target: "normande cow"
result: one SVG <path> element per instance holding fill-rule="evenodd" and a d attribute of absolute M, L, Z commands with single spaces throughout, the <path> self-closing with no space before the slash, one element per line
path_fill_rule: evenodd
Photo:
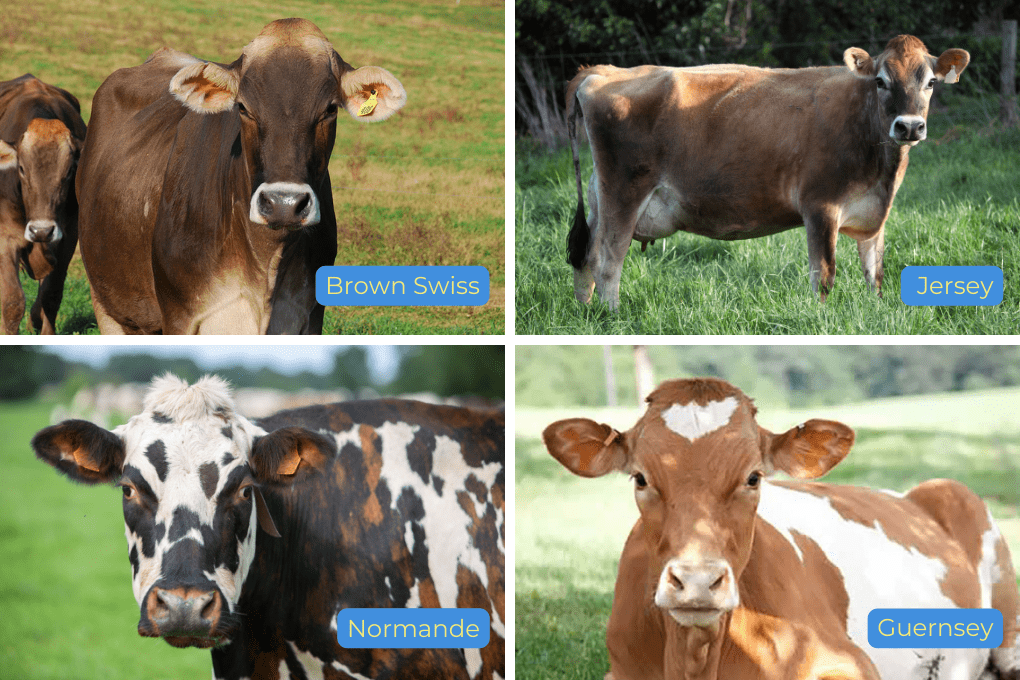
<path fill-rule="evenodd" d="M 2 333 L 16 334 L 25 311 L 25 300 L 19 277 L 21 267 L 33 279 L 40 281 L 38 294 L 30 312 L 31 326 L 37 333 L 54 334 L 57 314 L 62 300 L 67 269 L 78 242 L 78 205 L 73 186 L 79 156 L 86 134 L 78 100 L 70 93 L 27 74 L 13 80 L 0 82 L 0 304 L 2 308 Z"/>
<path fill-rule="evenodd" d="M 172 646 L 210 648 L 214 678 L 357 678 L 497 680 L 505 676 L 504 653 L 505 494 L 503 414 L 395 400 L 352 402 L 290 410 L 253 422 L 237 413 L 227 384 L 210 375 L 191 386 L 169 375 L 154 380 L 142 412 L 111 432 L 82 420 L 70 420 L 40 431 L 31 442 L 38 457 L 72 479 L 86 484 L 115 483 L 121 489 L 133 591 L 140 609 L 139 635 L 164 638 Z M 489 644 L 481 649 L 346 649 L 338 644 L 336 616 L 344 608 L 469 607 L 487 610 L 491 623 Z"/>
<path fill-rule="evenodd" d="M 567 87 L 567 119 L 577 182 L 578 206 L 567 244 L 577 300 L 588 303 L 594 289 L 612 310 L 618 307 L 622 266 L 632 239 L 646 244 L 681 230 L 720 240 L 756 238 L 806 225 L 811 285 L 823 301 L 834 284 L 836 240 L 840 232 L 855 239 L 868 287 L 880 292 L 883 276 L 884 224 L 907 167 L 909 149 L 926 138 L 926 115 L 935 82 L 955 82 L 969 63 L 968 52 L 951 48 L 935 59 L 915 36 L 898 36 L 876 59 L 855 46 L 844 51 L 845 68 L 764 69 L 738 65 L 719 65 L 688 68 L 598 66 L 582 69 Z M 577 118 L 583 118 L 595 165 L 587 190 L 591 210 L 586 220 L 577 143 Z"/>
<path fill-rule="evenodd" d="M 337 230 L 327 163 L 334 146 L 338 111 L 345 110 L 358 122 L 382 121 L 404 106 L 407 93 L 391 73 L 374 65 L 356 69 L 343 60 L 316 25 L 301 19 L 285 19 L 268 24 L 231 65 L 208 62 L 167 48 L 154 53 L 143 65 L 114 72 L 97 91 L 76 187 L 83 211 L 80 226 L 81 252 L 101 333 L 224 334 L 321 333 L 324 308 L 315 300 L 314 277 L 318 267 L 335 264 Z"/>
<path fill-rule="evenodd" d="M 855 432 L 839 422 L 813 419 L 778 435 L 758 425 L 753 401 L 730 384 L 714 379 L 666 381 L 649 396 L 647 412 L 626 433 L 584 418 L 558 421 L 542 434 L 549 452 L 574 474 L 591 478 L 619 470 L 632 476 L 640 517 L 627 539 L 621 558 L 607 633 L 610 667 L 606 680 L 823 680 L 1020 679 L 1020 599 L 1009 551 L 983 502 L 963 485 L 949 480 L 926 481 L 905 494 L 806 481 L 768 482 L 765 477 L 778 470 L 802 481 L 822 476 L 849 454 Z M 998 608 L 1006 625 L 1001 647 L 994 649 L 874 649 L 868 644 L 867 615 L 874 608 L 959 608 Z"/>

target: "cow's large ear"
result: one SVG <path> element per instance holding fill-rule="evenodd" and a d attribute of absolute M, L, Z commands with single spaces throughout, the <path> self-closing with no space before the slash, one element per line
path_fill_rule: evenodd
<path fill-rule="evenodd" d="M 812 419 L 780 435 L 761 430 L 762 447 L 767 471 L 780 470 L 795 478 L 810 479 L 822 476 L 842 460 L 849 452 L 853 444 L 855 436 L 854 431 L 845 425 L 835 421 Z"/>
<path fill-rule="evenodd" d="M 341 75 L 340 84 L 346 110 L 358 122 L 378 122 L 384 120 L 403 107 L 406 102 L 406 92 L 400 82 L 385 69 L 374 66 L 365 66 L 354 70 L 346 71 Z"/>
<path fill-rule="evenodd" d="M 221 113 L 230 109 L 234 106 L 239 87 L 239 78 L 237 72 L 212 63 L 200 62 L 181 68 L 172 79 L 169 86 L 170 93 L 191 110 L 200 113 Z"/>
<path fill-rule="evenodd" d="M 875 75 L 875 70 L 873 61 L 868 52 L 860 48 L 854 47 L 846 49 L 843 56 L 844 62 L 849 70 L 860 75 L 867 76 L 871 76 Z"/>
<path fill-rule="evenodd" d="M 600 424 L 588 419 L 576 418 L 558 421 L 548 426 L 543 433 L 543 439 L 550 454 L 573 473 L 585 477 L 598 477 L 613 471 L 622 471 L 628 468 L 628 454 L 625 442 L 619 432 L 605 424 Z"/>
<path fill-rule="evenodd" d="M 960 75 L 968 65 L 970 60 L 969 52 L 965 50 L 957 48 L 953 48 L 945 51 L 937 60 L 933 69 L 935 76 L 948 83 L 954 83 L 958 81 Z"/>
<path fill-rule="evenodd" d="M 300 427 L 287 427 L 272 432 L 255 440 L 250 457 L 250 464 L 258 480 L 263 483 L 289 483 L 295 479 L 299 471 L 323 470 L 331 459 L 336 457 L 336 446 L 333 439 Z"/>
<path fill-rule="evenodd" d="M 14 147 L 11 146 L 2 140 L 0 140 L 0 171 L 11 169 L 17 167 L 17 152 Z"/>
<path fill-rule="evenodd" d="M 113 482 L 121 476 L 125 455 L 124 443 L 117 435 L 88 421 L 80 420 L 68 420 L 40 431 L 33 438 L 31 444 L 37 457 L 55 468 L 75 481 L 92 484 Z"/>

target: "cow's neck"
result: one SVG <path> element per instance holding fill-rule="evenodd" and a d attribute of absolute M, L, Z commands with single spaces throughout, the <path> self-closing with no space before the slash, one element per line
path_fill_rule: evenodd
<path fill-rule="evenodd" d="M 664 680 L 719 680 L 719 668 L 721 652 L 728 630 L 731 614 L 725 613 L 716 627 L 708 628 L 681 626 L 666 616 L 666 646 L 664 662 Z"/>

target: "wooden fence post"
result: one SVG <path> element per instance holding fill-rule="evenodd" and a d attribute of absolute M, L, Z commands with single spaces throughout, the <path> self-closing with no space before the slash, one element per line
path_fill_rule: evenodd
<path fill-rule="evenodd" d="M 1000 120 L 1005 127 L 1012 127 L 1018 125 L 1017 101 L 1015 84 L 1017 47 L 1017 20 L 1004 20 L 1002 26 L 1002 50 L 1000 79 L 1001 83 L 1000 98 Z"/>

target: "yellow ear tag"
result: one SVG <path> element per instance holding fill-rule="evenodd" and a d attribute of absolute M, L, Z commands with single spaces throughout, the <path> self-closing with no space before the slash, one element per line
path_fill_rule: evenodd
<path fill-rule="evenodd" d="M 370 96 L 360 107 L 357 115 L 360 117 L 370 115 L 376 107 L 377 103 L 377 93 L 375 89 L 372 89 Z"/>
<path fill-rule="evenodd" d="M 955 70 L 955 65 L 953 65 L 943 81 L 948 84 L 953 84 L 958 82 L 959 78 Z"/>

